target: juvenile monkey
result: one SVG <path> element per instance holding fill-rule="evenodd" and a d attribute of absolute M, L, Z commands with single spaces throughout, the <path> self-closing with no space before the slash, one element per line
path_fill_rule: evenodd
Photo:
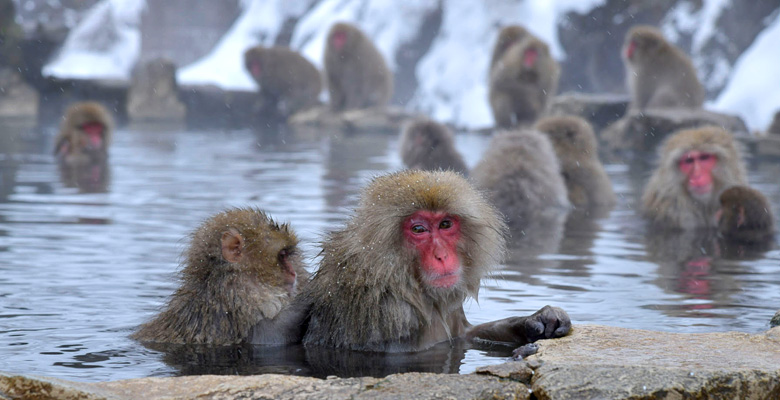
<path fill-rule="evenodd" d="M 719 232 L 725 239 L 743 243 L 756 243 L 763 242 L 772 237 L 774 233 L 774 218 L 769 201 L 763 194 L 756 190 L 746 186 L 737 185 L 726 189 L 720 196 L 720 208 L 716 214 Z"/>
<path fill-rule="evenodd" d="M 257 208 L 236 208 L 219 213 L 206 220 L 193 234 L 180 275 L 182 282 L 165 307 L 155 318 L 139 327 L 132 337 L 143 342 L 190 344 L 230 345 L 246 342 L 261 344 L 274 344 L 300 341 L 299 327 L 289 315 L 289 304 L 307 278 L 297 246 L 298 240 L 288 225 L 279 225 Z"/>
<path fill-rule="evenodd" d="M 62 162 L 73 165 L 78 164 L 89 164 L 104 161 L 108 158 L 108 145 L 111 138 L 113 127 L 112 119 L 108 111 L 99 103 L 90 101 L 76 103 L 69 107 L 61 124 L 60 130 L 55 139 L 54 153 Z"/>
<path fill-rule="evenodd" d="M 489 82 L 489 100 L 494 119 L 498 127 L 506 128 L 531 124 L 546 110 L 548 99 L 556 93 L 559 77 L 559 65 L 551 56 L 547 44 L 535 37 L 530 35 L 521 41 L 510 46 L 500 58 L 491 70 Z"/>
<path fill-rule="evenodd" d="M 731 134 L 718 127 L 703 127 L 701 128 L 681 130 L 666 139 L 662 145 L 659 154 L 660 162 L 646 186 L 642 199 L 642 213 L 652 224 L 659 227 L 677 229 L 715 228 L 714 216 L 720 205 L 719 197 L 723 190 L 730 186 L 746 184 L 746 171 L 740 152 Z"/>
<path fill-rule="evenodd" d="M 487 191 L 494 205 L 506 216 L 513 232 L 526 229 L 528 224 L 541 216 L 565 214 L 570 206 L 565 183 L 561 171 L 561 166 L 548 137 L 537 131 L 530 129 L 521 129 L 514 131 L 507 131 L 496 134 L 490 143 L 481 160 L 472 171 L 471 176 L 477 187 Z"/>
<path fill-rule="evenodd" d="M 324 66 L 326 82 L 330 97 L 330 106 L 335 111 L 342 111 L 375 107 L 384 107 L 389 103 L 393 92 L 393 76 L 380 52 L 366 35 L 355 26 L 345 23 L 338 23 L 332 26 L 328 34 L 324 55 Z"/>
<path fill-rule="evenodd" d="M 406 125 L 402 132 L 400 145 L 401 157 L 407 168 L 427 170 L 448 169 L 465 175 L 469 172 L 459 152 L 455 149 L 453 133 L 445 126 L 430 119 L 420 119 Z"/>
<path fill-rule="evenodd" d="M 626 70 L 627 87 L 631 96 L 630 109 L 644 110 L 648 108 L 669 108 L 673 107 L 696 108 L 701 108 L 705 97 L 705 91 L 698 79 L 696 71 L 689 57 L 681 50 L 668 42 L 660 31 L 653 27 L 641 25 L 632 28 L 627 34 L 623 47 L 622 56 Z"/>
<path fill-rule="evenodd" d="M 482 277 L 503 258 L 505 226 L 499 213 L 460 175 L 451 171 L 430 171 L 406 170 L 375 178 L 362 192 L 357 210 L 342 229 L 328 235 L 324 242 L 320 267 L 300 297 L 310 308 L 304 344 L 368 351 L 389 352 L 418 351 L 455 338 L 479 339 L 524 344 L 543 338 L 561 337 L 570 330 L 570 319 L 562 309 L 547 306 L 528 317 L 513 317 L 474 326 L 467 321 L 462 304 L 468 296 L 477 296 Z"/>
<path fill-rule="evenodd" d="M 522 40 L 531 35 L 530 32 L 523 27 L 518 25 L 512 25 L 502 28 L 500 31 L 493 49 L 489 67 L 490 72 L 497 62 L 511 45 L 521 42 Z"/>
<path fill-rule="evenodd" d="M 263 110 L 269 109 L 285 117 L 318 104 L 318 96 L 322 89 L 322 85 L 320 73 L 315 66 L 300 54 L 288 48 L 255 46 L 246 50 L 244 54 L 244 66 L 259 86 Z"/>
<path fill-rule="evenodd" d="M 616 200 L 611 183 L 598 157 L 598 146 L 595 134 L 589 123 L 580 117 L 572 116 L 543 117 L 534 127 L 549 136 L 561 166 L 561 170 L 567 189 L 569 201 L 576 207 L 610 206 L 614 204 Z"/>

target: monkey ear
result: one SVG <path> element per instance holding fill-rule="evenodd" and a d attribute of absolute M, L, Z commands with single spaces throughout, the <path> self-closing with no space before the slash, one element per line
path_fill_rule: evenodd
<path fill-rule="evenodd" d="M 231 228 L 227 231 L 223 232 L 221 240 L 222 254 L 223 258 L 229 262 L 236 263 L 240 261 L 243 249 L 244 239 L 240 233 L 235 228 Z"/>

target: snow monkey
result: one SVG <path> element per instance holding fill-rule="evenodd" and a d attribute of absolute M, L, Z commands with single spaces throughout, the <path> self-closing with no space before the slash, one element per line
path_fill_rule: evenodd
<path fill-rule="evenodd" d="M 341 111 L 386 106 L 392 97 L 393 89 L 393 76 L 380 52 L 366 35 L 355 26 L 345 23 L 337 23 L 331 27 L 328 34 L 324 55 L 324 63 L 325 77 L 330 97 L 330 106 L 335 111 Z"/>
<path fill-rule="evenodd" d="M 727 189 L 719 196 L 720 208 L 716 215 L 719 233 L 728 240 L 744 243 L 759 243 L 771 239 L 774 233 L 774 218 L 769 200 L 760 192 L 747 186 L 736 185 Z"/>
<path fill-rule="evenodd" d="M 568 315 L 560 308 L 547 306 L 530 316 L 508 318 L 473 326 L 466 319 L 462 304 L 468 296 L 477 296 L 482 277 L 503 259 L 506 227 L 499 213 L 459 174 L 449 171 L 407 170 L 377 177 L 362 191 L 358 208 L 342 229 L 328 235 L 324 242 L 320 267 L 300 297 L 310 308 L 304 344 L 377 352 L 403 352 L 427 349 L 435 344 L 458 338 L 509 342 L 521 345 L 541 339 L 567 335 L 571 325 Z"/>
<path fill-rule="evenodd" d="M 609 206 L 614 205 L 616 200 L 611 183 L 598 157 L 598 146 L 595 134 L 589 123 L 582 118 L 574 116 L 557 116 L 543 118 L 536 123 L 535 128 L 549 136 L 561 166 L 561 171 L 567 188 L 569 201 L 576 207 Z"/>
<path fill-rule="evenodd" d="M 315 66 L 300 54 L 288 48 L 255 46 L 246 50 L 244 54 L 244 61 L 245 67 L 259 87 L 263 110 L 268 110 L 285 117 L 318 104 L 318 96 L 322 89 L 322 81 L 320 73 Z"/>
<path fill-rule="evenodd" d="M 496 40 L 492 53 L 489 69 L 491 71 L 497 62 L 510 46 L 521 41 L 531 35 L 524 27 L 517 25 L 510 25 L 512 26 L 507 26 L 501 29 Z"/>
<path fill-rule="evenodd" d="M 401 157 L 407 168 L 427 170 L 448 169 L 464 175 L 468 174 L 468 169 L 460 154 L 455 148 L 453 133 L 444 125 L 428 119 L 418 119 L 407 124 L 402 131 L 400 147 Z"/>
<path fill-rule="evenodd" d="M 108 156 L 108 146 L 112 135 L 113 125 L 111 115 L 100 103 L 89 101 L 75 103 L 67 109 L 58 134 L 55 139 L 55 155 L 63 162 L 67 164 L 90 164 L 105 161 Z"/>
<path fill-rule="evenodd" d="M 546 109 L 550 98 L 556 94 L 559 77 L 559 65 L 551 56 L 547 44 L 535 37 L 530 35 L 521 41 L 510 46 L 499 59 L 490 71 L 489 86 L 489 101 L 496 125 L 505 128 L 532 124 Z"/>
<path fill-rule="evenodd" d="M 660 149 L 660 162 L 647 184 L 642 197 L 642 212 L 655 226 L 676 229 L 714 228 L 716 223 L 715 214 L 720 206 L 719 196 L 727 187 L 746 184 L 746 170 L 736 143 L 731 134 L 719 127 L 704 127 L 693 129 L 686 129 L 677 132 L 665 140 Z"/>
<path fill-rule="evenodd" d="M 132 336 L 139 341 L 165 343 L 227 345 L 249 342 L 257 344 L 276 344 L 300 341 L 297 315 L 289 311 L 289 304 L 308 277 L 298 250 L 298 240 L 289 226 L 277 224 L 262 211 L 252 208 L 236 208 L 219 213 L 206 220 L 193 234 L 180 275 L 182 282 L 165 307 L 154 319 L 142 325 Z"/>
<path fill-rule="evenodd" d="M 627 86 L 631 96 L 630 109 L 643 110 L 650 108 L 668 108 L 672 107 L 701 108 L 705 95 L 704 89 L 697 77 L 696 71 L 689 57 L 681 50 L 668 42 L 660 31 L 652 27 L 640 25 L 632 28 L 627 34 L 623 47 L 622 56 L 626 69 Z"/>

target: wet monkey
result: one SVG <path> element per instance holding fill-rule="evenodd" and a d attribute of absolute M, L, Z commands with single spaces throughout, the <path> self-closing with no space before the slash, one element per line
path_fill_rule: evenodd
<path fill-rule="evenodd" d="M 315 66 L 300 54 L 288 48 L 255 46 L 246 50 L 244 54 L 244 64 L 246 69 L 259 86 L 263 110 L 272 110 L 282 116 L 287 116 L 306 109 L 318 104 L 318 96 L 322 89 L 322 81 L 320 73 Z"/>
<path fill-rule="evenodd" d="M 679 229 L 715 228 L 715 213 L 720 207 L 719 195 L 729 186 L 746 184 L 746 172 L 740 151 L 732 135 L 718 126 L 681 130 L 667 138 L 660 148 L 658 165 L 646 186 L 642 198 L 642 213 L 656 227 Z"/>
<path fill-rule="evenodd" d="M 393 76 L 384 58 L 368 36 L 355 26 L 347 23 L 336 23 L 331 28 L 327 36 L 324 54 L 324 71 L 326 83 L 330 98 L 330 106 L 335 111 L 342 111 L 375 107 L 385 107 L 389 102 L 393 92 Z"/>
<path fill-rule="evenodd" d="M 468 296 L 477 296 L 481 279 L 504 255 L 504 236 L 506 229 L 499 213 L 459 174 L 449 171 L 432 171 L 407 170 L 377 177 L 362 191 L 358 208 L 342 229 L 329 234 L 324 241 L 320 266 L 300 298 L 310 306 L 306 332 L 302 343 L 307 346 L 323 346 L 356 350 L 384 352 L 401 352 L 422 350 L 454 338 L 494 340 L 522 344 L 567 334 L 571 324 L 568 315 L 561 309 L 547 306 L 530 316 L 510 318 L 473 326 L 466 319 L 462 303 Z"/>
<path fill-rule="evenodd" d="M 622 57 L 626 70 L 627 87 L 631 96 L 630 108 L 640 110 L 651 108 L 667 108 L 672 107 L 701 108 L 705 97 L 705 91 L 698 78 L 696 71 L 689 57 L 681 50 L 667 41 L 658 29 L 648 26 L 641 25 L 634 27 L 627 33 L 622 52 Z"/>
<path fill-rule="evenodd" d="M 589 123 L 582 118 L 574 116 L 544 117 L 536 123 L 535 128 L 548 135 L 556 152 L 567 189 L 569 201 L 576 207 L 609 206 L 613 205 L 616 200 L 611 183 L 598 157 L 598 143 L 594 132 Z"/>
<path fill-rule="evenodd" d="M 100 103 L 90 101 L 75 103 L 67 109 L 58 134 L 55 139 L 54 153 L 62 161 L 68 164 L 87 164 L 105 161 L 108 156 L 108 146 L 112 137 L 113 123 L 111 115 Z"/>
<path fill-rule="evenodd" d="M 447 169 L 467 175 L 468 169 L 462 157 L 455 147 L 453 133 L 444 125 L 429 119 L 418 119 L 407 124 L 403 129 L 401 136 L 400 150 L 402 160 L 407 168 L 428 170 Z"/>
<path fill-rule="evenodd" d="M 180 275 L 181 283 L 164 308 L 155 318 L 139 327 L 132 337 L 143 342 L 187 344 L 231 345 L 247 342 L 259 344 L 276 344 L 299 341 L 298 317 L 290 311 L 289 304 L 308 278 L 298 250 L 296 236 L 288 226 L 275 223 L 262 211 L 252 208 L 236 208 L 219 213 L 206 220 L 193 234 Z"/>
<path fill-rule="evenodd" d="M 771 239 L 774 233 L 774 217 L 769 200 L 760 192 L 750 187 L 738 185 L 727 189 L 719 196 L 720 208 L 716 214 L 719 232 L 725 239 L 743 243 L 759 243 Z"/>
<path fill-rule="evenodd" d="M 489 86 L 489 101 L 496 125 L 502 128 L 507 128 L 532 124 L 546 109 L 550 98 L 556 94 L 560 72 L 558 64 L 552 57 L 547 44 L 535 37 L 530 36 L 510 46 L 498 60 L 490 71 Z"/>

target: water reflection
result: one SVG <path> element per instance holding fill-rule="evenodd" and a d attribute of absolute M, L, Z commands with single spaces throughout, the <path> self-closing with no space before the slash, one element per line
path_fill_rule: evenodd
<path fill-rule="evenodd" d="M 288 222 L 297 230 L 310 270 L 317 264 L 318 243 L 324 233 L 338 227 L 353 207 L 359 189 L 375 174 L 400 168 L 395 135 L 365 135 L 330 132 L 287 132 L 261 126 L 255 130 L 182 130 L 176 127 L 134 125 L 117 131 L 104 175 L 106 183 L 83 187 L 63 177 L 51 153 L 55 128 L 0 121 L 0 355 L 0 371 L 44 375 L 84 381 L 98 381 L 198 373 L 242 373 L 278 372 L 306 375 L 380 375 L 400 371 L 472 372 L 476 367 L 505 360 L 512 350 L 441 346 L 428 352 L 380 357 L 369 354 L 294 347 L 244 347 L 225 349 L 148 349 L 127 337 L 133 329 L 156 313 L 176 286 L 175 272 L 188 235 L 203 219 L 228 206 L 259 206 L 280 221 Z M 484 285 L 477 300 L 464 304 L 468 320 L 476 324 L 515 315 L 527 315 L 550 303 L 567 309 L 574 322 L 685 332 L 737 330 L 747 332 L 763 331 L 780 304 L 780 253 L 776 240 L 758 247 L 738 246 L 711 235 L 650 235 L 634 209 L 650 170 L 645 159 L 626 165 L 616 163 L 605 165 L 620 202 L 606 212 L 576 210 L 564 218 L 542 221 L 512 236 L 508 261 Z M 777 160 L 751 161 L 749 183 L 763 192 L 775 206 L 780 205 L 780 165 Z M 471 167 L 478 161 L 490 137 L 458 132 L 455 143 Z M 81 176 L 91 183 L 101 182 L 89 170 Z"/>

